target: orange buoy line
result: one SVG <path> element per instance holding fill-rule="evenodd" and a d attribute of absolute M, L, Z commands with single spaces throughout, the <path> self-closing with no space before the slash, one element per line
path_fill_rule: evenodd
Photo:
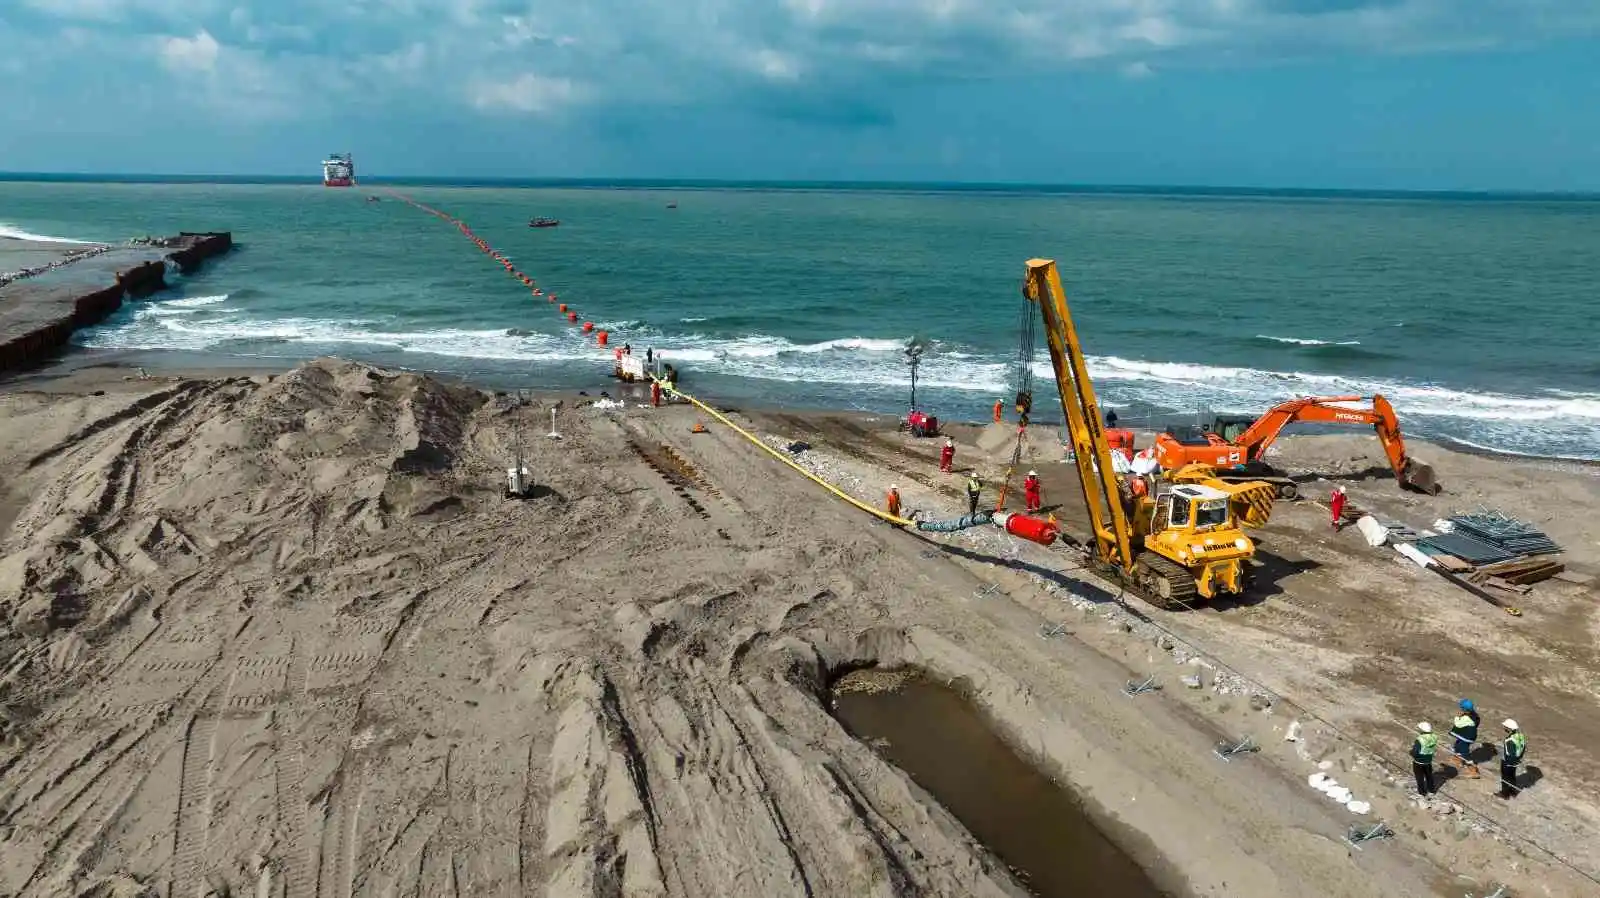
<path fill-rule="evenodd" d="M 547 303 L 554 305 L 569 324 L 578 324 L 580 317 L 578 312 L 565 303 L 559 303 L 557 294 L 545 292 L 532 276 L 518 269 L 513 261 L 490 245 L 487 241 L 475 234 L 465 222 L 447 213 L 417 201 L 396 191 L 384 189 L 388 195 L 454 226 L 486 255 L 492 259 L 530 291 L 533 297 L 545 296 Z M 598 348 L 604 350 L 607 346 L 611 335 L 609 331 L 598 329 L 592 321 L 584 320 L 579 332 L 595 341 Z M 623 353 L 619 348 L 616 352 L 619 359 Z"/>

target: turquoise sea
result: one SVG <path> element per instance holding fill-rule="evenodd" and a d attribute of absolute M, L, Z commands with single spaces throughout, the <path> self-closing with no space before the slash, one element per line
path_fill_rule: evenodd
<path fill-rule="evenodd" d="M 772 405 L 904 411 L 909 376 L 901 348 L 913 335 L 931 340 L 919 377 L 919 404 L 944 417 L 979 418 L 1007 389 L 1017 362 L 1022 263 L 1035 255 L 1059 260 L 1103 400 L 1132 416 L 1192 417 L 1198 407 L 1253 413 L 1292 395 L 1387 394 L 1410 432 L 1504 451 L 1600 458 L 1600 201 L 1589 199 L 1011 190 L 603 188 L 429 185 L 397 189 L 460 218 L 581 314 L 636 347 L 654 346 L 687 372 L 686 386 L 724 399 Z M 77 345 L 225 364 L 337 354 L 398 366 L 466 375 L 500 386 L 604 387 L 609 359 L 451 227 L 369 186 L 342 191 L 301 184 L 0 183 L 0 235 L 108 241 L 187 230 L 231 229 L 241 248 L 154 301 L 131 304 L 104 325 L 77 334 Z M 532 216 L 559 217 L 559 228 L 529 230 Z M 1041 348 L 1033 370 L 1049 377 Z"/>

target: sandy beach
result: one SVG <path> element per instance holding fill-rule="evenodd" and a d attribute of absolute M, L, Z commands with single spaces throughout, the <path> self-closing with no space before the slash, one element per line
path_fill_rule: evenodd
<path fill-rule="evenodd" d="M 1485 504 L 1536 523 L 1565 547 L 1569 572 L 1600 570 L 1600 471 L 1578 463 L 1465 454 L 1418 443 L 1445 487 L 1438 497 L 1399 492 L 1370 433 L 1284 438 L 1274 462 L 1301 478 L 1302 501 L 1279 503 L 1261 537 L 1257 596 L 1173 613 L 1110 592 L 1070 549 L 1022 543 L 991 527 L 947 535 L 905 532 L 860 514 L 689 406 L 588 408 L 592 395 L 515 397 L 342 361 L 321 360 L 286 371 L 157 373 L 84 366 L 0 385 L 0 878 L 0 895 L 234 895 L 1008 896 L 1028 894 L 1003 863 L 910 777 L 830 715 L 830 684 L 856 668 L 913 666 L 963 690 L 1011 745 L 1080 800 L 1089 816 L 1171 896 L 1480 896 L 1505 883 L 1515 895 L 1600 895 L 1600 631 L 1594 585 L 1548 580 L 1517 600 L 1517 618 L 1327 521 L 1327 490 L 1342 483 L 1359 505 L 1417 526 Z M 890 482 L 931 518 L 960 514 L 958 475 L 937 472 L 937 441 L 912 441 L 890 416 L 776 413 L 744 408 L 731 417 L 775 446 L 807 442 L 796 462 L 873 504 Z M 1463 695 L 1484 709 L 1484 740 L 1510 715 L 1529 733 L 1526 792 L 1509 804 L 1494 799 L 1496 763 L 1483 754 L 1483 779 L 1449 778 L 1435 801 L 1408 796 L 1410 726 L 1425 718 L 1443 730 Z M 1043 428 L 1026 448 L 1067 531 L 1075 527 L 1073 471 Z M 958 464 L 997 478 L 1010 454 L 1014 429 L 955 424 Z M 505 499 L 503 472 L 519 443 L 538 486 L 531 499 Z M 1306 785 L 1324 771 L 1372 806 L 1359 818 Z M 1396 836 L 1352 850 L 1348 828 L 1383 821 Z M 1261 750 L 1223 762 L 1213 747 L 1248 735 Z M 1123 685 L 1154 674 L 1161 690 L 1129 698 Z"/>

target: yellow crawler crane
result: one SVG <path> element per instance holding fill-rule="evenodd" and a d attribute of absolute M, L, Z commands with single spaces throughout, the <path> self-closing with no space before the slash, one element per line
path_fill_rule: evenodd
<path fill-rule="evenodd" d="M 1092 383 L 1054 260 L 1034 259 L 1027 262 L 1023 296 L 1040 308 L 1060 399 L 1067 418 L 1068 433 L 1093 534 L 1093 557 L 1100 567 L 1159 607 L 1172 608 L 1226 594 L 1241 594 L 1247 589 L 1254 545 L 1241 527 L 1263 525 L 1270 515 L 1275 486 L 1262 482 L 1235 484 L 1220 482 L 1209 468 L 1192 464 L 1156 482 L 1155 492 L 1138 495 L 1115 472 Z"/>

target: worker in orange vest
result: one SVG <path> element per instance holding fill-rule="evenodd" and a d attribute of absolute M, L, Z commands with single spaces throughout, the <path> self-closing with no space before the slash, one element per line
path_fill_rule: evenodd
<path fill-rule="evenodd" d="M 941 450 L 939 467 L 941 472 L 950 472 L 953 467 L 953 461 L 955 450 L 952 438 L 947 437 L 946 443 Z"/>
<path fill-rule="evenodd" d="M 651 388 L 651 402 L 654 407 L 659 407 L 661 403 L 661 399 L 662 395 L 661 386 L 659 381 L 652 381 Z"/>
<path fill-rule="evenodd" d="M 995 423 L 1002 423 L 1003 400 L 997 399 L 993 408 L 993 419 Z"/>
<path fill-rule="evenodd" d="M 896 485 L 891 484 L 888 489 L 886 500 L 887 511 L 889 515 L 897 518 L 901 516 L 901 498 Z"/>
<path fill-rule="evenodd" d="M 1030 513 L 1040 510 L 1042 506 L 1042 487 L 1036 471 L 1030 470 L 1023 483 L 1025 498 L 1025 510 Z"/>

